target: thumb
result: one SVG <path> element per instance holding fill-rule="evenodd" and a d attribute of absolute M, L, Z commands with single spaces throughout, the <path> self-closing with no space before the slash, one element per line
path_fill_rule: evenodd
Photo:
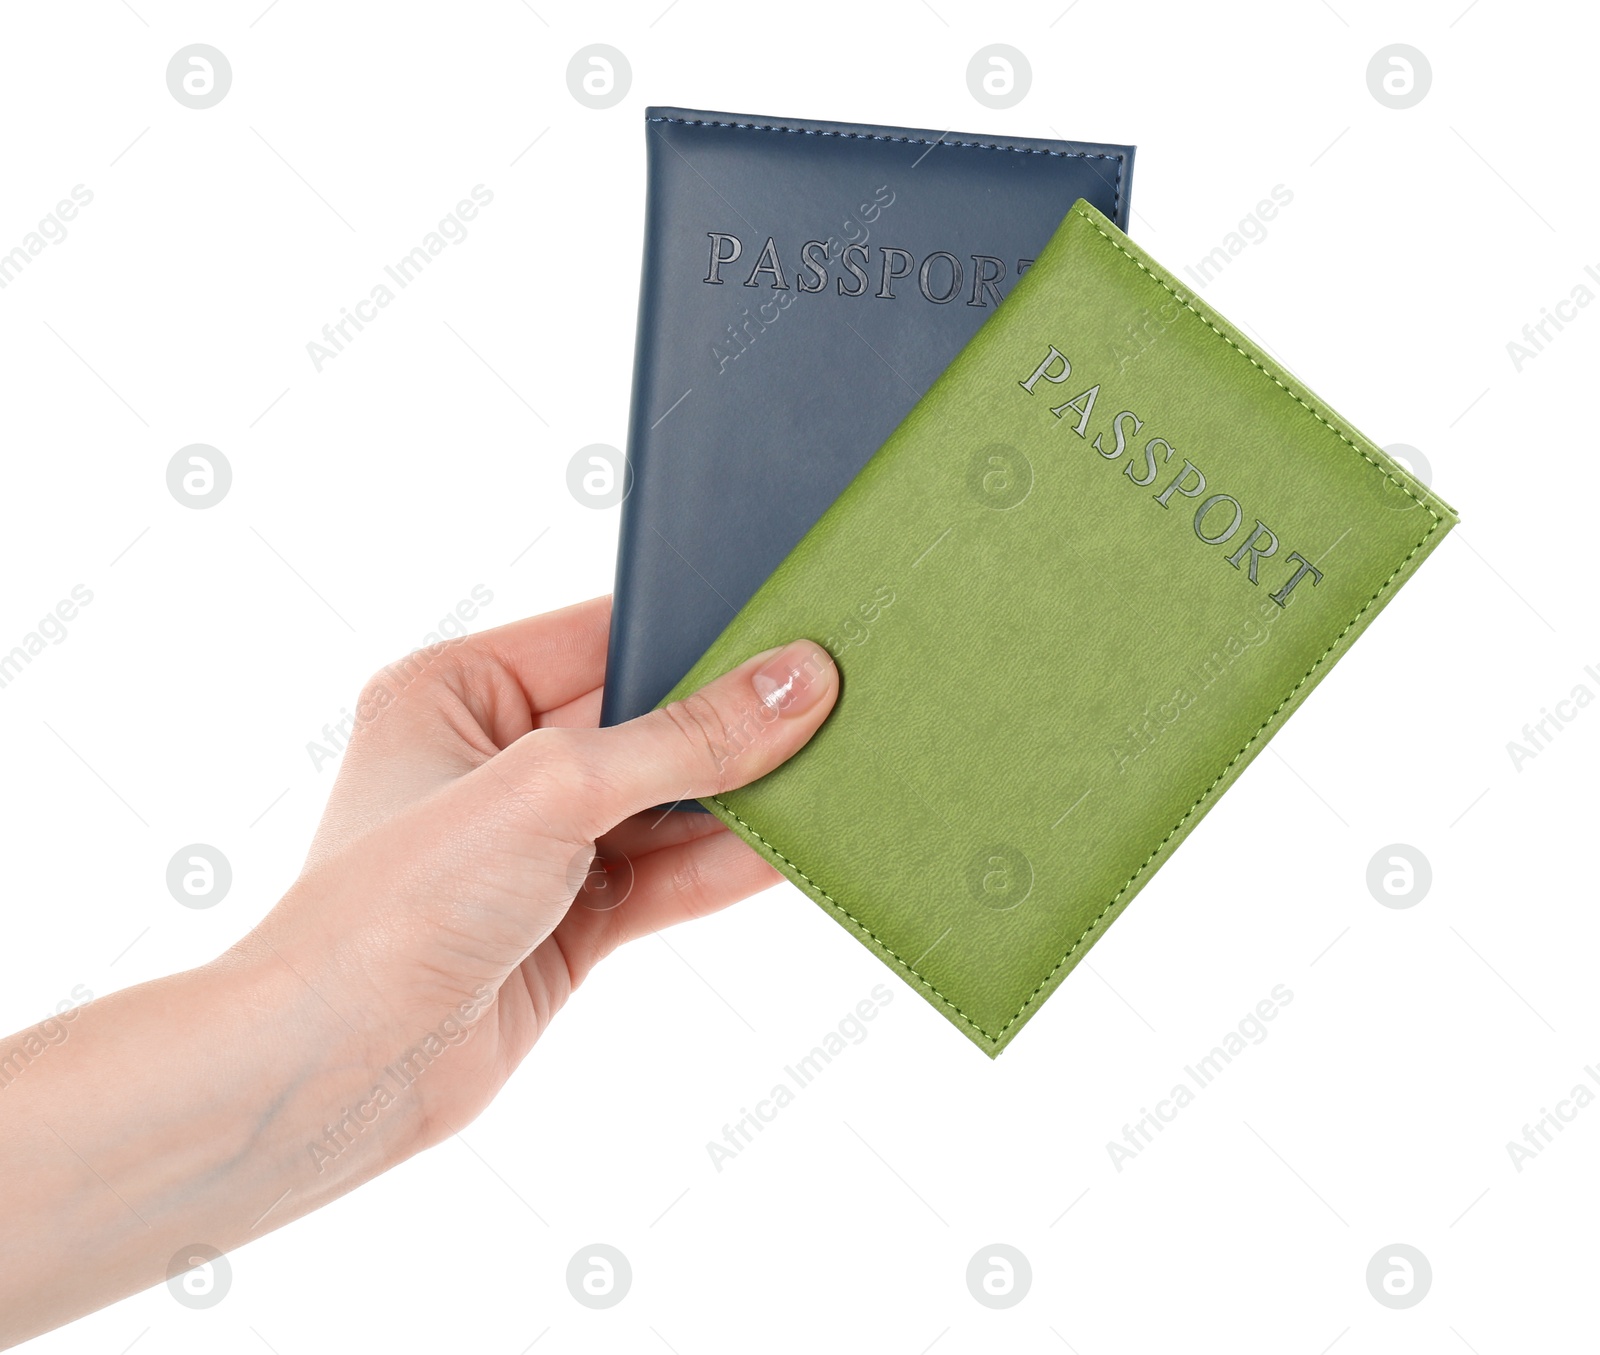
<path fill-rule="evenodd" d="M 716 794 L 754 781 L 787 760 L 809 740 L 832 709 L 839 690 L 839 676 L 831 655 L 813 641 L 802 639 L 758 655 L 678 701 L 619 726 L 576 732 L 572 752 L 585 762 L 578 784 L 586 788 L 587 805 L 573 807 L 595 837 L 634 813 L 656 806 Z"/>

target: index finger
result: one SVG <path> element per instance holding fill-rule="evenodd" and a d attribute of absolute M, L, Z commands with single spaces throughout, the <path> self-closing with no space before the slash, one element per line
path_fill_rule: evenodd
<path fill-rule="evenodd" d="M 604 681 L 611 609 L 609 594 L 553 611 L 524 619 L 469 636 L 451 648 L 450 668 L 456 693 L 502 748 L 539 724 L 541 714 L 563 707 L 600 687 Z"/>

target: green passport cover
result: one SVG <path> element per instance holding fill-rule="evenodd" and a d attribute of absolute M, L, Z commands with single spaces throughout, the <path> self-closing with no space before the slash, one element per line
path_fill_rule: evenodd
<path fill-rule="evenodd" d="M 1080 200 L 1008 298 L 667 699 L 674 699 L 761 650 L 807 635 L 833 653 L 843 681 L 835 709 L 804 751 L 760 781 L 702 802 L 992 1056 L 1004 1048 L 1457 520 L 1454 511 L 1182 285 L 1092 206 Z"/>

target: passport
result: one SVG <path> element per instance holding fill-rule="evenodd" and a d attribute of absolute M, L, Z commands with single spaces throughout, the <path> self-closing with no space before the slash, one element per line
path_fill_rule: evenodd
<path fill-rule="evenodd" d="M 651 108 L 645 122 L 648 170 L 644 250 L 625 476 L 602 724 L 616 724 L 651 710 L 709 645 L 1019 281 L 1075 199 L 1086 198 L 1121 224 L 1128 218 L 1134 150 L 1127 146 Z"/>
<path fill-rule="evenodd" d="M 1456 523 L 1456 512 L 1150 257 L 1089 202 L 1078 201 L 1009 297 L 669 695 L 680 696 L 768 647 L 807 635 L 830 650 L 841 676 L 838 704 L 804 750 L 761 780 L 702 802 L 989 1055 L 1005 1048 Z"/>

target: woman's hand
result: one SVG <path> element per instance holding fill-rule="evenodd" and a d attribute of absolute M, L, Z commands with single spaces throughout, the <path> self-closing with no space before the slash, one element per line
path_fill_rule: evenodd
<path fill-rule="evenodd" d="M 825 720 L 839 687 L 828 653 L 806 640 L 755 657 L 681 702 L 613 729 L 598 729 L 610 601 L 599 599 L 415 654 L 386 668 L 364 690 L 342 766 L 303 873 L 257 928 L 212 964 L 97 1000 L 37 1032 L 0 1040 L 0 1175 L 10 1183 L 0 1239 L 0 1346 L 39 1333 L 284 1224 L 463 1127 L 488 1103 L 594 965 L 621 942 L 717 909 L 775 882 L 778 874 L 710 816 L 657 808 L 751 782 L 796 752 Z"/>
<path fill-rule="evenodd" d="M 419 1087 L 418 1145 L 426 1147 L 479 1113 L 595 964 L 623 942 L 720 908 L 778 881 L 780 875 L 708 814 L 659 809 L 754 780 L 798 750 L 827 716 L 838 687 L 827 652 L 807 640 L 755 657 L 686 700 L 615 729 L 597 730 L 610 609 L 606 598 L 484 633 L 384 670 L 368 686 L 356 708 L 357 723 L 302 879 L 239 950 L 289 964 L 371 1041 L 374 1071 L 450 1020 L 473 1030 Z"/>

